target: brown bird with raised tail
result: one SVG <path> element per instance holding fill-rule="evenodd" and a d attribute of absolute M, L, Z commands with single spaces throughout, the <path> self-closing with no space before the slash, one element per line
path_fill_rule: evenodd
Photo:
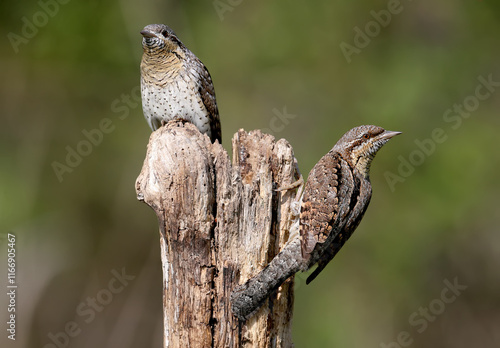
<path fill-rule="evenodd" d="M 154 131 L 170 120 L 180 119 L 193 123 L 202 133 L 206 133 L 213 143 L 216 139 L 221 143 L 221 129 L 218 109 L 212 79 L 206 67 L 178 38 L 174 32 L 167 26 L 163 24 L 152 24 L 145 27 L 141 32 L 143 37 L 142 41 L 143 53 L 141 64 L 141 86 L 143 113 L 150 127 Z"/>

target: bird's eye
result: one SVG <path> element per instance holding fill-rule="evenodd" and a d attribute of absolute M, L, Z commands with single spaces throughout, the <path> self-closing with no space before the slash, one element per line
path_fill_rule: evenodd
<path fill-rule="evenodd" d="M 165 30 L 160 33 L 165 37 L 169 36 L 168 35 L 168 32 Z"/>
<path fill-rule="evenodd" d="M 363 135 L 363 139 L 368 140 L 370 137 L 371 136 L 367 133 L 366 133 L 364 134 Z"/>

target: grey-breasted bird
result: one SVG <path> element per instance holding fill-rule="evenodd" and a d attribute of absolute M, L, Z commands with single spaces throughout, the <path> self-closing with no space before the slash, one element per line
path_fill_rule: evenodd
<path fill-rule="evenodd" d="M 287 279 L 300 270 L 306 271 L 317 264 L 317 268 L 308 278 L 306 283 L 310 283 L 320 273 L 339 251 L 358 226 L 369 204 L 372 192 L 369 176 L 370 165 L 377 152 L 388 140 L 401 132 L 387 131 L 380 127 L 369 125 L 354 128 L 344 134 L 331 150 L 315 165 L 309 174 L 304 190 L 300 212 L 300 237 L 292 238 L 278 255 L 257 275 L 235 289 L 231 295 L 232 311 L 240 320 L 246 320 L 264 303 L 267 297 Z"/>
<path fill-rule="evenodd" d="M 149 125 L 153 131 L 157 129 L 163 124 L 175 119 L 182 119 L 192 123 L 203 133 L 207 134 L 213 142 L 218 139 L 221 143 L 221 127 L 214 89 L 211 77 L 206 67 L 178 38 L 174 32 L 167 26 L 163 24 L 152 24 L 145 27 L 141 32 L 143 37 L 142 41 L 143 53 L 141 64 L 141 86 L 143 113 Z"/>

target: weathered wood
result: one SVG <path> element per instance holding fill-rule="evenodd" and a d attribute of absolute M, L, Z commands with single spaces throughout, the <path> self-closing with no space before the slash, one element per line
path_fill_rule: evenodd
<path fill-rule="evenodd" d="M 291 222 L 290 206 L 295 198 L 295 191 L 276 192 L 276 188 L 290 184 L 298 178 L 292 147 L 284 140 L 275 141 L 274 137 L 255 131 L 248 133 L 241 130 L 233 137 L 233 162 L 219 143 L 213 144 L 190 123 L 171 122 L 151 135 L 143 168 L 136 183 L 138 197 L 154 209 L 159 220 L 164 282 L 164 347 L 291 347 L 291 325 L 293 302 L 293 279 L 288 279 L 250 321 L 241 324 L 232 314 L 229 301 L 232 288 L 258 273 L 279 251 L 287 241 Z"/>

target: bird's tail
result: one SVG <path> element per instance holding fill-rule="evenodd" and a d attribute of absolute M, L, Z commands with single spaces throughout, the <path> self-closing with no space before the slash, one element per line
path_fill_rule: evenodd
<path fill-rule="evenodd" d="M 271 293 L 275 291 L 286 280 L 300 270 L 302 270 L 302 259 L 300 243 L 300 238 L 296 238 L 289 242 L 281 252 L 258 274 L 243 284 L 235 288 L 231 295 L 232 311 L 235 316 L 244 321 L 251 317 L 263 304 Z"/>

